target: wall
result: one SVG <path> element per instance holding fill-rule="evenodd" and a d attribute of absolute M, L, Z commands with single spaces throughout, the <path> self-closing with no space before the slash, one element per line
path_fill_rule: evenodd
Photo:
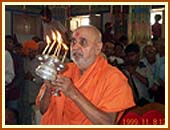
<path fill-rule="evenodd" d="M 99 16 L 92 15 L 90 18 L 90 24 L 95 26 L 99 29 L 101 29 L 101 17 Z"/>
<path fill-rule="evenodd" d="M 149 5 L 130 5 L 129 15 L 128 24 L 128 37 L 129 43 L 134 42 L 140 43 L 141 44 L 145 44 L 149 41 L 151 40 L 151 36 L 150 33 L 151 35 L 150 20 L 150 12 L 151 6 Z"/>
<path fill-rule="evenodd" d="M 13 18 L 14 22 L 13 24 L 14 26 L 13 25 L 14 33 L 16 34 L 19 41 L 22 42 L 26 40 L 29 40 L 33 37 L 31 36 L 37 36 L 41 37 L 41 21 L 39 16 L 29 15 L 23 14 L 19 14 L 15 13 Z"/>
<path fill-rule="evenodd" d="M 41 37 L 41 22 L 40 17 L 37 17 L 37 15 L 30 15 L 32 14 L 26 15 L 22 15 L 24 14 L 20 12 L 10 11 L 5 11 L 5 35 L 11 35 L 16 34 L 18 42 L 22 43 L 26 40 L 28 40 L 32 38 L 32 36 L 38 35 L 37 36 Z"/>
<path fill-rule="evenodd" d="M 8 11 L 6 11 L 5 14 L 5 35 L 11 34 L 11 13 Z"/>

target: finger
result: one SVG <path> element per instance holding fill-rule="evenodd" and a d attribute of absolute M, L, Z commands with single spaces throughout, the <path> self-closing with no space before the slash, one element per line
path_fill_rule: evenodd
<path fill-rule="evenodd" d="M 61 81 L 57 82 L 56 83 L 55 88 L 58 88 L 56 89 L 61 88 L 62 88 L 64 84 L 62 83 L 64 82 L 59 82 Z"/>
<path fill-rule="evenodd" d="M 50 87 L 51 86 L 51 82 L 49 80 L 45 80 L 44 82 L 46 86 L 46 87 Z"/>
<path fill-rule="evenodd" d="M 64 77 L 65 76 L 63 76 L 59 74 L 57 75 L 57 79 L 60 79 Z"/>
<path fill-rule="evenodd" d="M 57 78 L 68 78 L 68 77 L 61 74 L 59 74 L 58 73 Z"/>
<path fill-rule="evenodd" d="M 56 80 L 56 82 L 58 82 L 63 83 L 65 80 L 65 78 L 60 76 L 58 76 Z"/>
<path fill-rule="evenodd" d="M 48 80 L 43 81 L 47 84 L 50 84 L 50 81 Z"/>

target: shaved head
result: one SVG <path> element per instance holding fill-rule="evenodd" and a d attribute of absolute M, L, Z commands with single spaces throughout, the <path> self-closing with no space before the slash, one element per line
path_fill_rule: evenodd
<path fill-rule="evenodd" d="M 79 27 L 74 31 L 72 35 L 72 39 L 70 48 L 71 52 L 71 58 L 78 66 L 81 70 L 86 70 L 96 59 L 99 54 L 100 54 L 102 46 L 102 37 L 100 32 L 96 27 L 92 26 L 82 26 L 80 27 Z"/>
<path fill-rule="evenodd" d="M 73 35 L 78 36 L 81 34 L 79 32 L 83 30 L 85 31 L 88 30 L 88 31 L 87 35 L 93 39 L 90 40 L 93 40 L 95 42 L 102 42 L 102 36 L 100 31 L 94 26 L 90 25 L 91 26 L 84 26 L 78 27 L 75 31 L 74 30 L 75 34 L 73 32 Z"/>

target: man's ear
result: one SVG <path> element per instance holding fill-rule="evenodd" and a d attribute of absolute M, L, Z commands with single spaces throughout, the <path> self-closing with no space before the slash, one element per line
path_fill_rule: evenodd
<path fill-rule="evenodd" d="M 96 55 L 98 55 L 101 51 L 103 44 L 102 42 L 98 42 L 96 45 Z"/>

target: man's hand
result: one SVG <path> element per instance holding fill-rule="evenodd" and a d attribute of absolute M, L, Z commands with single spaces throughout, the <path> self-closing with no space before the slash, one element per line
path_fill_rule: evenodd
<path fill-rule="evenodd" d="M 54 84 L 50 82 L 52 81 L 46 80 L 44 82 L 46 86 L 46 90 L 50 92 L 52 94 L 54 94 L 56 89 L 55 85 L 52 85 Z"/>
<path fill-rule="evenodd" d="M 66 96 L 70 97 L 74 95 L 75 93 L 75 88 L 76 90 L 75 86 L 70 78 L 60 75 L 57 75 L 57 80 L 56 78 L 55 85 L 56 89 L 57 89 L 61 90 L 64 94 Z"/>
<path fill-rule="evenodd" d="M 117 113 L 111 113 L 105 112 L 99 109 L 91 102 L 80 92 L 76 88 L 71 79 L 67 77 L 61 75 L 57 75 L 56 81 L 52 84 L 56 84 L 54 85 L 52 85 L 51 82 L 47 81 L 46 84 L 47 89 L 51 90 L 51 85 L 53 90 L 54 89 L 61 90 L 65 96 L 66 96 L 72 100 L 76 105 L 84 114 L 93 124 L 113 124 L 114 120 L 115 121 Z M 47 92 L 44 99 L 46 99 L 46 104 L 42 105 L 43 106 L 46 108 L 41 107 L 43 111 L 40 112 L 45 113 L 47 111 L 50 100 L 48 96 Z"/>
<path fill-rule="evenodd" d="M 50 81 L 46 80 L 45 79 L 45 84 L 46 88 L 42 96 L 41 98 L 40 96 L 40 110 L 41 114 L 43 114 L 48 110 L 48 106 L 49 106 L 52 94 L 53 89 L 54 89 Z"/>

